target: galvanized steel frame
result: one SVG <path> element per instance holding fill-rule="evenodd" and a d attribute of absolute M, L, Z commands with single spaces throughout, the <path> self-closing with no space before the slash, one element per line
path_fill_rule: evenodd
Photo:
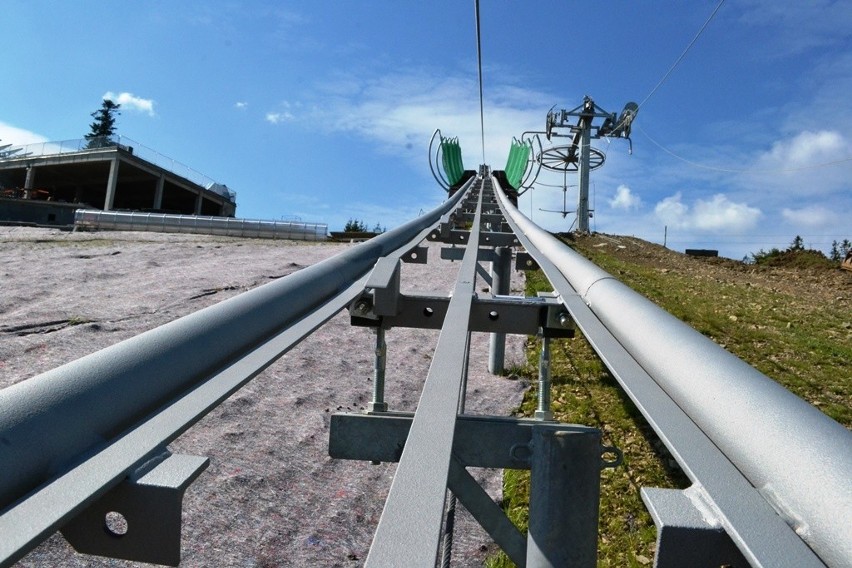
<path fill-rule="evenodd" d="M 356 297 L 363 289 L 375 262 L 382 257 L 401 258 L 431 233 L 442 217 L 455 209 L 472 185 L 473 179 L 462 190 L 429 213 L 325 261 L 0 391 L 0 463 L 3 469 L 0 487 L 0 566 L 8 566 L 140 468 L 156 465 L 167 457 L 166 445 Z M 57 470 L 54 464 L 68 464 Z"/>
<path fill-rule="evenodd" d="M 852 508 L 852 433 L 600 270 L 520 214 L 485 169 L 447 202 L 426 215 L 315 266 L 0 391 L 0 462 L 4 471 L 0 486 L 0 566 L 7 566 L 116 488 L 152 482 L 179 493 L 205 466 L 204 458 L 169 456 L 165 446 L 312 331 L 373 287 L 373 298 L 391 313 L 376 328 L 417 324 L 409 308 L 424 300 L 447 307 L 435 354 L 416 413 L 411 417 L 382 412 L 352 419 L 387 429 L 383 436 L 405 429 L 402 455 L 389 455 L 400 445 L 390 437 L 383 454 L 338 456 L 400 461 L 366 565 L 433 566 L 438 549 L 445 494 L 449 485 L 520 565 L 558 565 L 549 549 L 539 553 L 532 531 L 527 548 L 466 471 L 465 444 L 470 445 L 470 431 L 459 437 L 458 426 L 470 420 L 457 414 L 463 393 L 469 334 L 474 328 L 499 332 L 528 332 L 538 314 L 524 324 L 486 323 L 487 315 L 471 316 L 477 310 L 547 310 L 542 332 L 560 327 L 565 309 L 693 482 L 686 491 L 643 489 L 643 496 L 661 532 L 657 566 L 676 566 L 712 542 L 718 563 L 744 559 L 753 566 L 848 566 L 852 557 L 852 526 L 846 520 Z M 425 239 L 465 245 L 458 280 L 450 298 L 392 297 L 399 260 L 422 256 L 416 246 Z M 494 251 L 481 248 L 519 246 L 527 251 L 516 256 L 519 268 L 540 267 L 558 292 L 559 309 L 552 308 L 553 299 L 517 300 L 478 297 L 474 290 L 481 260 L 495 260 Z M 523 437 L 525 422 L 491 419 L 478 425 L 492 433 L 503 427 Z M 596 456 L 600 445 L 589 428 L 561 426 L 554 431 L 582 433 L 586 451 Z M 483 206 L 484 191 L 473 186 L 492 183 L 503 218 Z M 496 450 L 478 461 L 503 465 L 515 451 Z M 532 452 L 525 463 L 543 459 L 543 441 L 519 444 Z M 542 440 L 544 422 L 529 421 L 533 438 Z M 472 220 L 470 231 L 455 228 L 454 220 Z M 215 360 L 197 355 L 219 345 Z M 547 482 L 546 465 L 538 470 L 539 483 Z M 133 388 L 144 377 L 146 393 Z M 588 486 L 581 493 L 595 496 L 596 487 Z M 177 471 L 180 479 L 162 482 Z M 595 511 L 584 509 L 583 520 Z"/>

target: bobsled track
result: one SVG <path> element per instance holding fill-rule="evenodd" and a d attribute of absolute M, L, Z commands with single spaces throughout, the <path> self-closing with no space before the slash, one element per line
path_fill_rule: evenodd
<path fill-rule="evenodd" d="M 207 457 L 170 453 L 169 444 L 341 310 L 348 309 L 352 325 L 371 328 L 375 338 L 373 392 L 365 412 L 342 412 L 331 415 L 328 448 L 331 458 L 398 464 L 364 565 L 434 567 L 449 549 L 447 501 L 459 501 L 518 566 L 595 566 L 600 469 L 620 466 L 620 450 L 602 446 L 600 430 L 550 420 L 547 342 L 581 331 L 693 483 L 687 490 L 644 488 L 641 494 L 658 528 L 657 566 L 852 566 L 852 433 L 606 273 L 520 214 L 488 166 L 482 166 L 447 201 L 429 213 L 330 258 L 0 391 L 0 566 L 10 566 L 58 530 L 79 552 L 175 566 L 180 562 L 182 499 L 210 462 Z M 476 394 L 467 385 L 471 333 L 491 333 L 488 366 L 493 373 L 503 370 L 505 334 L 536 336 L 543 342 L 538 410 L 534 419 L 467 414 Z M 385 399 L 386 329 L 413 328 L 440 330 L 415 412 L 395 412 Z M 521 534 L 467 468 L 531 469 L 530 528 Z M 411 294 L 399 289 L 404 263 L 430 263 L 424 242 L 442 243 L 441 257 L 459 261 L 458 278 L 447 294 Z M 512 262 L 517 269 L 541 268 L 556 292 L 535 298 L 509 294 Z M 350 353 L 321 353 L 316 356 L 346 358 Z"/>

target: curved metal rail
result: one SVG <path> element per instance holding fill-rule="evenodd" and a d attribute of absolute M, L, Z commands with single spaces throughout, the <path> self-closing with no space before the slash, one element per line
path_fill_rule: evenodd
<path fill-rule="evenodd" d="M 435 150 L 434 157 L 434 167 L 433 164 L 433 147 L 436 137 L 440 140 L 444 140 L 440 130 L 440 129 L 436 129 L 429 141 L 428 153 L 429 165 L 432 175 L 435 180 L 445 191 L 449 191 L 451 185 L 445 177 L 438 166 L 441 162 L 440 159 L 442 145 L 439 143 Z"/>
<path fill-rule="evenodd" d="M 541 170 L 541 165 L 540 161 L 536 160 L 535 156 L 540 154 L 543 150 L 540 136 L 536 134 L 530 137 L 525 136 L 529 133 L 526 132 L 521 135 L 521 141 L 529 144 L 531 149 L 530 153 L 529 166 L 528 170 L 521 184 L 520 190 L 518 196 L 522 195 L 531 188 L 536 182 Z M 538 154 L 535 150 L 535 144 L 538 144 Z"/>

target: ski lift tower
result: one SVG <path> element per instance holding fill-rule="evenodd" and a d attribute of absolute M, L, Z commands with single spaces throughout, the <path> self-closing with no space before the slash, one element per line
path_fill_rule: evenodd
<path fill-rule="evenodd" d="M 549 111 L 547 115 L 545 135 L 549 141 L 553 137 L 572 137 L 571 145 L 564 146 L 555 146 L 542 151 L 538 158 L 543 167 L 555 171 L 579 171 L 579 191 L 577 213 L 577 232 L 588 233 L 591 213 L 589 207 L 589 172 L 603 165 L 606 157 L 602 152 L 591 147 L 591 139 L 604 137 L 619 138 L 626 138 L 630 144 L 630 153 L 632 153 L 632 143 L 630 139 L 631 124 L 638 112 L 638 105 L 632 101 L 626 104 L 620 116 L 607 112 L 597 105 L 589 96 L 585 96 L 583 104 L 571 110 Z M 568 124 L 572 116 L 577 118 L 576 124 Z M 593 122 L 599 117 L 604 121 L 596 126 Z M 568 129 L 568 133 L 560 133 L 558 129 Z"/>

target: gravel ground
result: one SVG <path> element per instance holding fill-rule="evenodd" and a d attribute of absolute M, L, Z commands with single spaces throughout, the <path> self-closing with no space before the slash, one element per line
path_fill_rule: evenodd
<path fill-rule="evenodd" d="M 365 560 L 396 465 L 331 460 L 326 453 L 330 413 L 361 410 L 370 399 L 374 335 L 369 330 L 351 327 L 344 312 L 326 324 L 169 446 L 172 452 L 208 456 L 211 465 L 187 491 L 184 502 L 181 567 L 360 566 Z M 0 227 L 0 284 L 0 387 L 5 387 L 326 258 L 353 245 L 318 244 L 148 233 L 70 233 L 47 229 Z M 415 410 L 437 338 L 437 331 L 394 329 L 388 332 L 387 399 L 393 410 Z M 487 374 L 487 334 L 473 334 L 467 407 L 471 414 L 509 415 L 519 404 L 526 386 L 522 381 Z M 438 246 L 430 243 L 429 265 L 403 265 L 403 291 L 449 292 L 459 264 L 440 260 Z M 57 533 L 21 560 L 17 566 L 135 566 L 141 564 L 80 555 L 74 552 Z M 453 566 L 480 566 L 494 545 L 465 512 L 457 523 Z M 477 476 L 495 500 L 500 498 L 500 471 L 477 471 Z M 523 360 L 523 337 L 507 338 L 507 368 Z M 518 293 L 522 276 L 514 273 L 513 293 Z"/>

